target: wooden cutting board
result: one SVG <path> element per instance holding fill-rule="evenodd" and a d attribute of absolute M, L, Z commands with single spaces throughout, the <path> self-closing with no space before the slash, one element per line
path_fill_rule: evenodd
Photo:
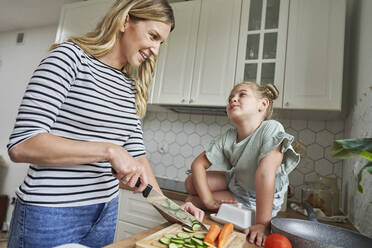
<path fill-rule="evenodd" d="M 136 242 L 136 248 L 167 248 L 167 246 L 163 244 L 160 243 L 159 240 L 161 238 L 166 234 L 176 234 L 180 232 L 184 232 L 182 231 L 182 227 L 181 225 L 176 223 L 153 234 L 141 240 Z M 223 247 L 224 248 L 232 247 L 237 248 L 242 248 L 245 242 L 246 242 L 246 238 L 245 234 L 238 232 L 234 231 L 229 237 L 228 241 L 227 241 Z M 201 233 L 207 233 L 205 232 L 196 232 L 192 234 Z"/>

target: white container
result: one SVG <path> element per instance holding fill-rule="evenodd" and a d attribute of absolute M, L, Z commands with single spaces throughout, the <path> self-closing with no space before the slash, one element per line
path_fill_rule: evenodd
<path fill-rule="evenodd" d="M 223 224 L 227 222 L 231 222 L 237 230 L 239 230 L 243 231 L 255 223 L 255 211 L 246 207 L 242 206 L 244 205 L 240 203 L 236 204 L 223 204 L 221 205 L 217 214 L 212 214 L 210 215 L 211 219 L 215 221 Z"/>

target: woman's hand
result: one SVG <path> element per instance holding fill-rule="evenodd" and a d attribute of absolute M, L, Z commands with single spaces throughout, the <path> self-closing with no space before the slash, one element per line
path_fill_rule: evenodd
<path fill-rule="evenodd" d="M 113 175 L 124 184 L 130 187 L 134 188 L 139 177 L 141 181 L 141 185 L 137 188 L 135 190 L 136 193 L 141 192 L 145 189 L 149 181 L 147 173 L 146 166 L 134 158 L 123 148 L 120 146 L 114 145 L 109 147 L 109 162 L 111 163 L 112 167 L 117 173 Z"/>
<path fill-rule="evenodd" d="M 203 219 L 205 214 L 203 210 L 200 209 L 195 206 L 190 202 L 187 202 L 183 204 L 182 203 L 181 208 L 185 209 L 185 210 L 193 215 L 198 221 L 202 222 Z"/>
<path fill-rule="evenodd" d="M 264 246 L 265 241 L 267 237 L 270 233 L 270 230 L 269 225 L 265 226 L 264 224 L 258 224 L 254 225 L 245 230 L 244 232 L 247 236 L 247 240 L 251 243 L 253 244 L 254 243 L 258 246 Z"/>

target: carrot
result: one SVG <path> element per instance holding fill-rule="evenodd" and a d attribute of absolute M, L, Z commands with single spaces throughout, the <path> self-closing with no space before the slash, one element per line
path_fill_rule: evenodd
<path fill-rule="evenodd" d="M 214 224 L 213 223 L 210 227 L 210 228 L 207 234 L 204 239 L 204 241 L 208 243 L 213 244 L 219 234 L 221 229 L 220 228 L 218 225 Z"/>
<path fill-rule="evenodd" d="M 222 248 L 223 246 L 227 241 L 230 234 L 233 233 L 234 229 L 234 227 L 232 223 L 228 222 L 226 223 L 225 223 L 219 235 L 218 240 L 218 248 Z"/>

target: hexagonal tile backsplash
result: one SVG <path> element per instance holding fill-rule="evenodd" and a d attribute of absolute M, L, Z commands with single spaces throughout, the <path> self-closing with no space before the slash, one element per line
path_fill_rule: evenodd
<path fill-rule="evenodd" d="M 223 116 L 202 115 L 192 114 L 179 114 L 171 112 L 148 112 L 143 124 L 145 146 L 147 150 L 147 154 L 156 176 L 183 181 L 188 177 L 186 173 L 195 157 L 199 155 L 203 150 L 203 145 L 207 145 L 212 139 L 216 139 L 228 129 L 233 127 L 228 118 Z M 301 144 L 305 151 L 305 155 L 298 166 L 290 175 L 290 184 L 294 194 L 294 200 L 300 201 L 301 187 L 306 183 L 316 180 L 320 176 L 325 176 L 336 177 L 340 189 L 342 177 L 342 168 L 343 164 L 342 160 L 332 158 L 329 154 L 331 143 L 336 139 L 340 139 L 344 138 L 344 120 L 330 121 L 317 121 L 279 119 L 288 133 L 292 134 Z M 211 167 L 211 169 L 221 169 L 215 168 Z"/>

